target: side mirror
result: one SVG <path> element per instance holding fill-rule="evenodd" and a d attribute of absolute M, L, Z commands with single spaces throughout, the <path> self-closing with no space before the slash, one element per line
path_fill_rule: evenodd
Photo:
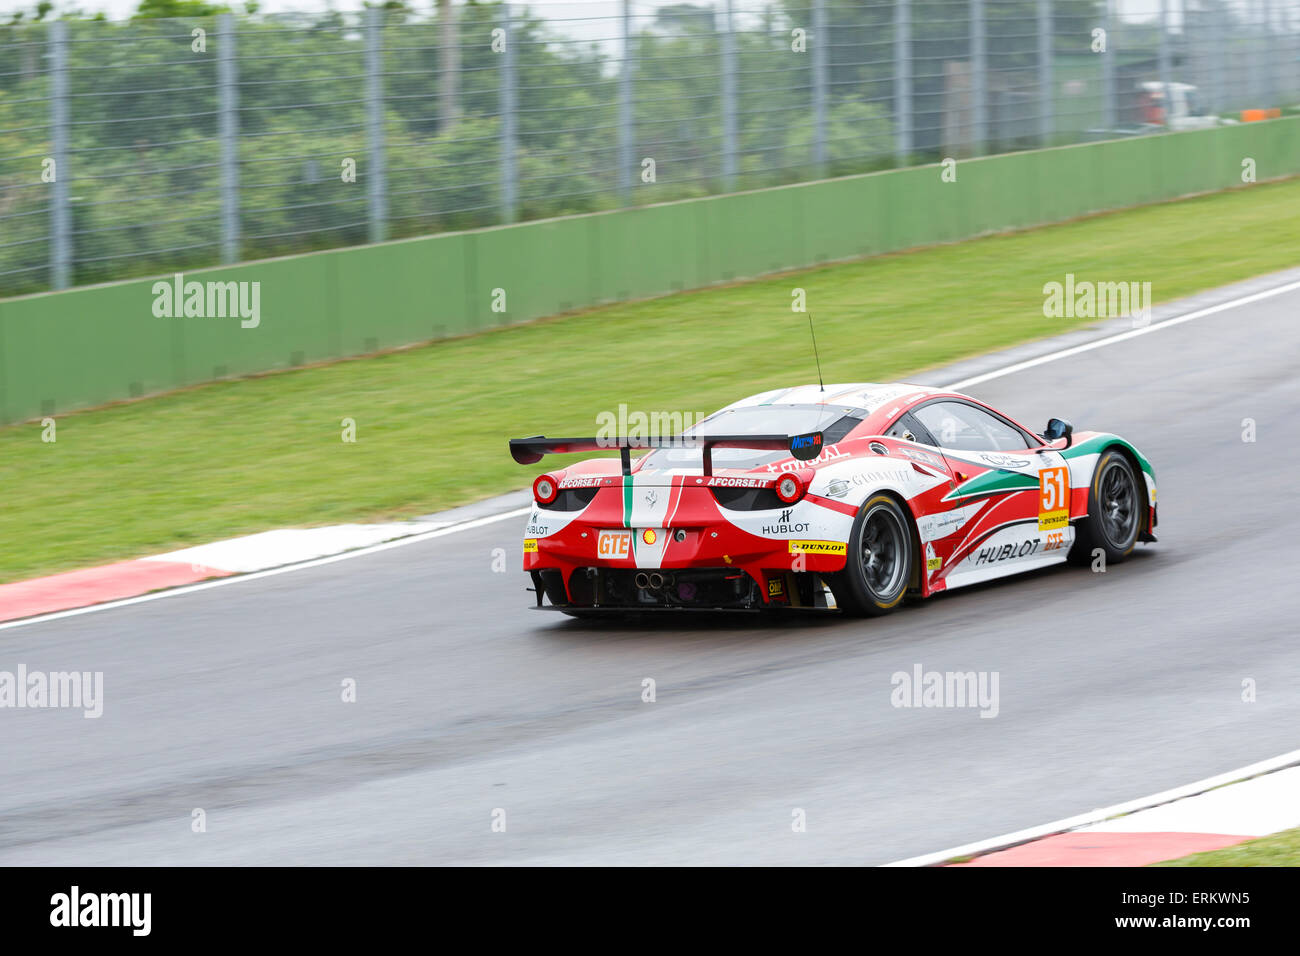
<path fill-rule="evenodd" d="M 1057 418 L 1052 418 L 1048 422 L 1043 435 L 1049 442 L 1054 442 L 1063 438 L 1066 440 L 1066 448 L 1071 447 L 1073 427 L 1068 421 Z"/>

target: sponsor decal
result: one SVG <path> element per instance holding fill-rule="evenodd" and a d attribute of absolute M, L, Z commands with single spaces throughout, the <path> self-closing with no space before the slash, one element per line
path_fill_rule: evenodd
<path fill-rule="evenodd" d="M 768 594 L 769 598 L 784 598 L 785 594 L 785 581 L 781 578 L 770 578 L 767 582 Z"/>
<path fill-rule="evenodd" d="M 993 466 L 999 468 L 1023 468 L 1029 466 L 1030 460 L 999 454 L 981 454 L 979 457 L 984 461 Z"/>
<path fill-rule="evenodd" d="M 730 477 L 716 477 L 708 479 L 705 487 L 742 488 L 761 488 L 768 487 L 770 483 L 768 479 L 758 478 Z"/>
<path fill-rule="evenodd" d="M 791 441 L 790 446 L 791 450 L 819 447 L 822 441 L 822 437 L 820 433 L 810 435 L 796 436 Z"/>
<path fill-rule="evenodd" d="M 927 542 L 926 547 L 926 566 L 928 571 L 936 571 L 941 569 L 942 565 L 942 559 L 936 555 L 931 544 Z"/>
<path fill-rule="evenodd" d="M 1044 547 L 1044 551 L 1060 550 L 1063 546 L 1064 540 L 1064 531 L 1058 532 L 1051 532 L 1046 535 L 1046 543 Z"/>
<path fill-rule="evenodd" d="M 1041 542 L 1037 539 L 1027 539 L 1018 544 L 1010 543 L 999 546 L 995 545 L 982 548 L 970 559 L 972 564 L 979 566 L 999 563 L 1009 559 L 1026 557 L 1036 553 L 1040 549 Z"/>
<path fill-rule="evenodd" d="M 931 516 L 931 522 L 932 526 L 937 532 L 946 528 L 955 528 L 964 523 L 965 517 L 964 513 L 960 511 L 951 511 L 942 514 Z"/>
<path fill-rule="evenodd" d="M 525 539 L 523 543 L 523 553 L 538 553 L 538 541 L 535 539 Z"/>
<path fill-rule="evenodd" d="M 657 535 L 654 529 L 645 529 L 642 533 L 642 539 L 645 544 L 652 545 L 657 541 Z"/>
<path fill-rule="evenodd" d="M 762 526 L 761 531 L 762 535 L 776 535 L 798 533 L 805 533 L 809 528 L 809 523 L 807 522 L 785 524 L 767 525 Z"/>
<path fill-rule="evenodd" d="M 900 446 L 898 450 L 908 457 L 921 462 L 940 467 L 941 463 L 937 457 L 927 452 L 903 446 Z"/>
<path fill-rule="evenodd" d="M 557 486 L 561 490 L 575 488 L 598 487 L 610 479 L 598 476 L 590 477 L 577 477 L 562 479 Z"/>
<path fill-rule="evenodd" d="M 623 529 L 618 531 L 601 531 L 598 536 L 597 543 L 597 551 L 598 557 L 606 559 L 622 559 L 628 557 L 631 549 L 631 532 Z"/>
<path fill-rule="evenodd" d="M 905 470 L 893 471 L 884 471 L 874 470 L 859 472 L 847 476 L 847 482 L 858 486 L 865 486 L 877 483 L 900 482 L 910 481 L 916 473 L 909 467 Z"/>
<path fill-rule="evenodd" d="M 526 535 L 534 537 L 544 537 L 548 535 L 548 525 L 529 523 L 526 529 Z"/>
<path fill-rule="evenodd" d="M 847 452 L 840 451 L 835 443 L 826 446 L 818 457 L 806 462 L 795 460 L 790 460 L 782 462 L 776 462 L 766 465 L 765 469 L 768 473 L 775 474 L 799 470 L 809 465 L 816 465 L 843 458 L 849 457 Z"/>
<path fill-rule="evenodd" d="M 1039 531 L 1057 530 L 1067 526 L 1069 522 L 1069 491 L 1068 470 L 1066 466 L 1059 466 L 1054 468 L 1044 469 L 1039 472 L 1040 492 L 1038 526 Z"/>
<path fill-rule="evenodd" d="M 845 542 L 818 540 L 789 540 L 789 553 L 793 555 L 803 554 L 816 555 L 846 555 L 847 547 Z"/>

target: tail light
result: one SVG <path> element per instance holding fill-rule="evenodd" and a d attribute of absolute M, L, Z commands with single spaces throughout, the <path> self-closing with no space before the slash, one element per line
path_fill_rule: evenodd
<path fill-rule="evenodd" d="M 809 484 L 807 476 L 801 472 L 783 474 L 778 480 L 775 486 L 775 493 L 782 503 L 788 505 L 793 504 L 800 500 L 806 492 Z"/>
<path fill-rule="evenodd" d="M 544 505 L 554 502 L 559 493 L 559 482 L 555 477 L 549 474 L 544 474 L 535 479 L 533 486 L 533 494 L 536 501 Z"/>

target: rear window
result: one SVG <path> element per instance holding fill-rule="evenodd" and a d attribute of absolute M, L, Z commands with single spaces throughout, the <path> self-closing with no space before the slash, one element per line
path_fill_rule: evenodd
<path fill-rule="evenodd" d="M 863 420 L 861 411 L 837 406 L 815 405 L 763 405 L 724 410 L 710 416 L 685 432 L 687 436 L 781 435 L 790 436 L 822 430 L 826 444 L 839 441 Z M 788 451 L 738 448 L 714 448 L 711 455 L 714 468 L 748 469 L 790 457 Z M 641 470 L 702 469 L 702 450 L 697 448 L 672 448 L 653 451 L 641 466 Z"/>

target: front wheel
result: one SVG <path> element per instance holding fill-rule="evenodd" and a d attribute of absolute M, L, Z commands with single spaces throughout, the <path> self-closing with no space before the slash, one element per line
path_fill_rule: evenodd
<path fill-rule="evenodd" d="M 865 503 L 856 517 L 850 534 L 844 570 L 834 575 L 830 583 L 838 605 L 848 613 L 857 616 L 875 616 L 890 612 L 902 601 L 910 581 L 914 560 L 914 553 L 910 519 L 899 504 L 887 495 L 875 495 Z"/>
<path fill-rule="evenodd" d="M 1127 457 L 1115 448 L 1102 453 L 1095 470 L 1089 496 L 1089 514 L 1077 524 L 1077 537 L 1069 556 L 1074 564 L 1090 563 L 1094 551 L 1100 547 L 1109 563 L 1121 561 L 1133 552 L 1142 526 L 1142 518 L 1146 503 L 1146 496 L 1133 467 Z"/>

